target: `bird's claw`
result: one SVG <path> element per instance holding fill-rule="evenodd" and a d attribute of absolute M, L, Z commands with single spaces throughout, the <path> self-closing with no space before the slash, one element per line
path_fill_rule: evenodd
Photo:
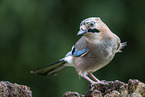
<path fill-rule="evenodd" d="M 92 87 L 95 85 L 102 84 L 102 85 L 109 84 L 104 82 L 105 81 L 100 81 L 96 82 L 94 80 L 91 84 L 91 88 Z"/>

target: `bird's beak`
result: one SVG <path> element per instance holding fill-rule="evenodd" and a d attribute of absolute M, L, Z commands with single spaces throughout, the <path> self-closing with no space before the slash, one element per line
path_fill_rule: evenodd
<path fill-rule="evenodd" d="M 85 30 L 86 31 L 81 30 L 77 33 L 78 37 L 79 35 L 83 35 L 88 32 Z"/>

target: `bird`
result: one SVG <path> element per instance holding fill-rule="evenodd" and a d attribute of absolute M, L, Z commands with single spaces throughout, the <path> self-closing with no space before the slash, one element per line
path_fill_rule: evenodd
<path fill-rule="evenodd" d="M 120 38 L 110 30 L 106 24 L 102 21 L 100 17 L 90 17 L 85 19 L 80 23 L 80 28 L 77 34 L 77 36 L 81 36 L 79 40 L 73 45 L 71 51 L 68 52 L 65 56 L 65 57 L 52 64 L 49 65 L 35 70 L 32 70 L 31 73 L 43 75 L 54 75 L 58 73 L 60 71 L 64 69 L 69 66 L 71 66 L 75 68 L 75 69 L 78 73 L 78 75 L 84 78 L 90 82 L 92 84 L 94 84 L 101 81 L 92 74 L 93 73 L 98 70 L 107 65 L 114 57 L 117 52 L 121 52 L 121 50 L 125 45 L 126 47 L 126 42 L 122 43 L 121 42 Z"/>

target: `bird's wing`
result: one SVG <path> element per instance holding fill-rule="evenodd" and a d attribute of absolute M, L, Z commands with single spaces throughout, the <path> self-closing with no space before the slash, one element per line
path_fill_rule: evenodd
<path fill-rule="evenodd" d="M 87 43 L 84 36 L 82 37 L 81 37 L 73 47 L 72 51 L 72 55 L 76 57 L 82 56 L 80 57 L 82 57 L 87 54 L 88 50 L 87 45 Z"/>

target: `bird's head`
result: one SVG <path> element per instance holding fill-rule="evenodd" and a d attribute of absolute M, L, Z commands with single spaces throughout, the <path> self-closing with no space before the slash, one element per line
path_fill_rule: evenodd
<path fill-rule="evenodd" d="M 92 37 L 96 36 L 94 37 L 98 37 L 98 38 L 108 34 L 111 32 L 109 28 L 108 28 L 106 24 L 105 25 L 99 17 L 90 17 L 92 18 L 88 18 L 82 21 L 80 25 L 80 31 L 76 34 L 79 35 L 84 35 L 90 37 L 90 36 Z"/>

